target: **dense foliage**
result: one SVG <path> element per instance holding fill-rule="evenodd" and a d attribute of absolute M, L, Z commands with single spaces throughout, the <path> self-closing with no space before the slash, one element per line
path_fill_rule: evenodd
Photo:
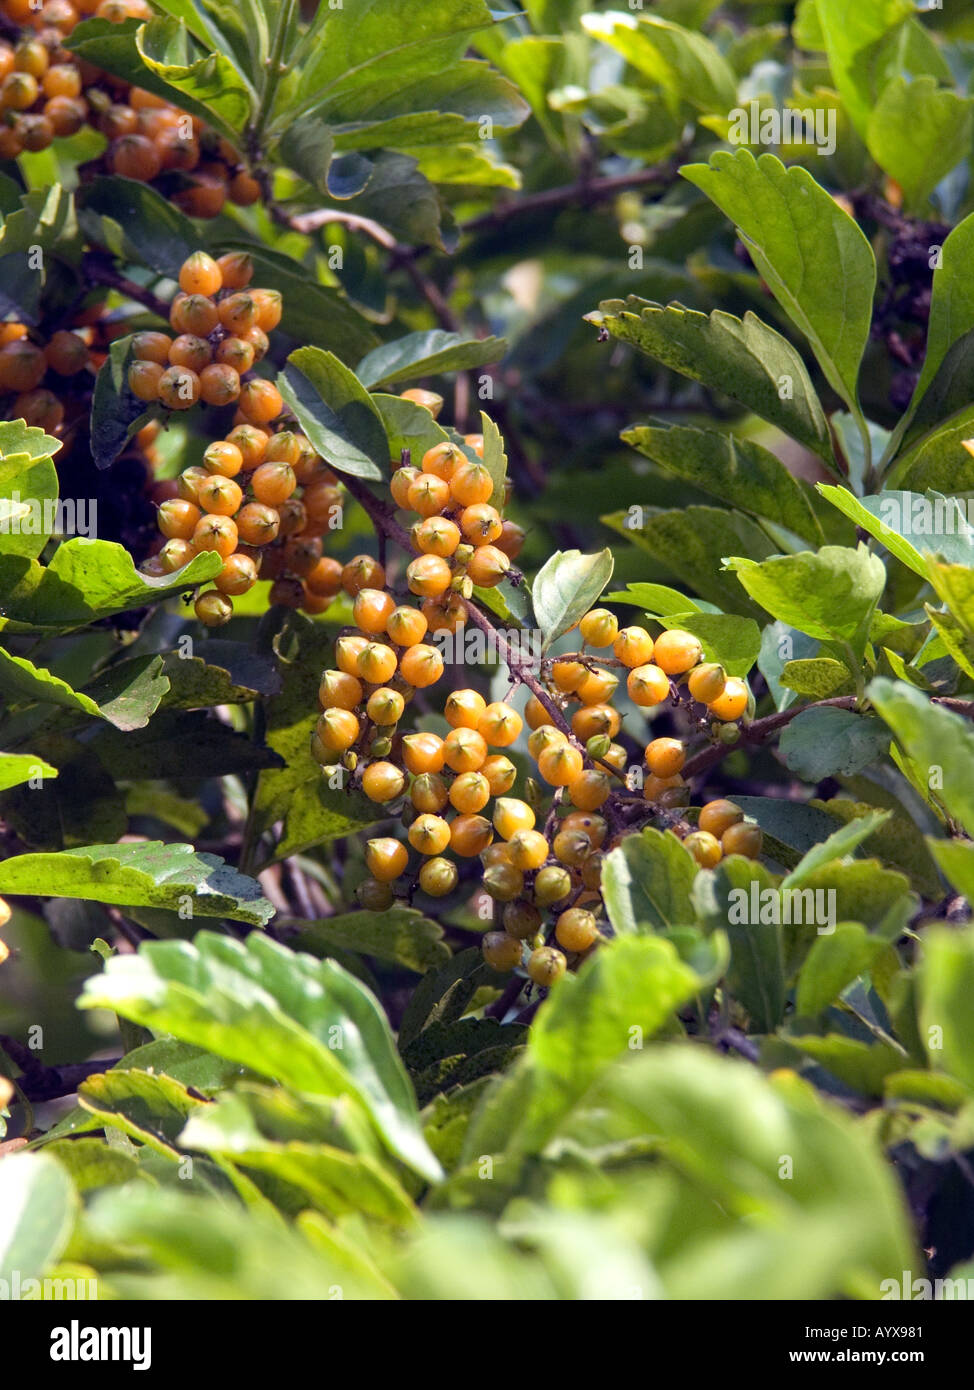
<path fill-rule="evenodd" d="M 974 578 L 973 18 L 957 6 L 918 12 L 908 0 L 590 4 L 579 0 L 318 0 L 0 0 L 0 1209 L 0 1280 L 93 1279 L 102 1298 L 908 1298 L 911 1281 L 974 1278 Z"/>

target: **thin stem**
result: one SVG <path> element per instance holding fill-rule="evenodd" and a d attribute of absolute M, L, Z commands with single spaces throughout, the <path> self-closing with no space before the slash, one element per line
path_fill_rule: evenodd
<path fill-rule="evenodd" d="M 169 306 L 147 288 L 138 284 L 117 272 L 107 259 L 99 254 L 92 252 L 85 255 L 83 259 L 83 272 L 89 282 L 110 287 L 132 300 L 141 304 L 162 319 L 167 321 L 169 316 Z"/>
<path fill-rule="evenodd" d="M 260 107 L 253 131 L 253 146 L 257 149 L 270 116 L 280 79 L 284 72 L 283 57 L 285 43 L 293 22 L 296 0 L 283 0 L 270 54 L 266 62 L 267 71 L 261 94 Z"/>

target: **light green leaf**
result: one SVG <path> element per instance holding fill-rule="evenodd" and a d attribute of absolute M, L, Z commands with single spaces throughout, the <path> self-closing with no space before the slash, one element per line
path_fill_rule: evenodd
<path fill-rule="evenodd" d="M 30 453 L 14 450 L 7 446 L 15 442 L 15 437 L 7 439 L 0 433 L 0 553 L 36 558 L 45 547 L 57 518 L 55 505 L 58 494 L 58 475 L 51 457 L 43 453 L 32 457 Z M 40 437 L 35 447 L 43 447 L 40 442 L 46 438 L 41 431 L 33 427 L 29 430 L 21 420 L 10 424 L 19 427 L 18 434 L 34 433 Z M 55 441 L 51 441 L 57 447 L 61 446 Z"/>
<path fill-rule="evenodd" d="M 633 66 L 660 86 L 672 100 L 676 110 L 682 102 L 704 113 L 726 113 L 736 100 L 736 83 L 733 72 L 719 51 L 703 34 L 654 16 L 611 11 L 603 14 L 587 14 L 582 17 L 583 28 L 592 37 L 614 48 Z"/>
<path fill-rule="evenodd" d="M 535 616 L 543 637 L 543 650 L 547 650 L 557 638 L 572 628 L 596 602 L 611 578 L 614 563 L 611 551 L 607 548 L 590 556 L 576 550 L 555 552 L 537 574 L 532 590 Z"/>
<path fill-rule="evenodd" d="M 876 87 L 876 64 L 882 41 L 890 31 L 915 14 L 914 6 L 907 0 L 860 0 L 852 9 L 841 0 L 816 0 L 817 20 L 828 56 L 832 79 L 856 128 L 865 140 L 868 132 L 871 112 L 880 94 Z"/>
<path fill-rule="evenodd" d="M 927 788 L 935 787 L 935 797 L 969 834 L 974 833 L 974 729 L 968 720 L 934 703 L 922 692 L 904 683 L 877 677 L 867 688 L 869 698 L 894 734 L 922 785 Z M 935 770 L 936 778 L 931 782 L 931 775 Z"/>
<path fill-rule="evenodd" d="M 149 906 L 177 910 L 189 908 L 194 915 L 225 917 L 259 926 L 265 924 L 275 911 L 261 894 L 260 885 L 229 867 L 216 855 L 197 853 L 190 844 L 146 842 L 91 846 L 54 853 L 24 854 L 0 862 L 0 892 L 81 899 L 124 906 Z"/>
<path fill-rule="evenodd" d="M 825 414 L 800 355 L 788 341 L 749 310 L 741 320 L 719 309 L 707 315 L 673 302 L 665 307 L 632 296 L 625 300 L 608 300 L 586 317 L 675 371 L 731 397 L 801 442 L 829 463 L 833 461 L 832 446 Z"/>
<path fill-rule="evenodd" d="M 195 1043 L 311 1095 L 353 1094 L 366 1108 L 387 1145 L 405 1163 L 432 1182 L 439 1178 L 439 1166 L 423 1140 L 414 1097 L 380 1007 L 373 995 L 337 964 L 294 952 L 253 932 L 244 943 L 203 931 L 194 941 L 144 943 L 137 955 L 111 958 L 103 974 L 86 981 L 81 1007 L 106 1007 L 139 1023 Z"/>
<path fill-rule="evenodd" d="M 697 872 L 696 862 L 674 834 L 646 827 L 640 834 L 626 836 L 621 845 L 607 855 L 603 867 L 602 890 L 610 921 L 618 934 L 643 934 L 665 931 L 694 924 L 697 916 L 691 900 L 691 892 Z"/>
<path fill-rule="evenodd" d="M 0 752 L 0 792 L 38 777 L 45 779 L 58 776 L 58 770 L 41 758 L 29 753 L 14 753 Z"/>
<path fill-rule="evenodd" d="M 355 952 L 396 963 L 421 974 L 452 958 L 444 941 L 442 927 L 415 909 L 400 907 L 379 912 L 356 911 L 303 924 L 296 944 L 300 949 L 309 950 L 314 954 L 327 954 L 334 950 Z"/>
<path fill-rule="evenodd" d="M 894 78 L 882 91 L 868 121 L 867 142 L 870 152 L 882 169 L 899 183 L 903 191 L 905 211 L 915 213 L 922 210 L 930 192 L 965 156 L 970 148 L 972 128 L 972 101 L 938 85 L 934 76 L 920 75 L 909 81 L 901 75 Z"/>
<path fill-rule="evenodd" d="M 688 165 L 681 171 L 725 212 L 738 228 L 759 271 L 782 307 L 806 336 L 830 384 L 859 419 L 857 384 L 860 363 L 869 335 L 876 278 L 875 260 L 869 243 L 855 222 L 801 165 L 787 168 L 774 156 L 766 153 L 758 159 L 743 149 L 734 154 L 716 152 L 708 165 Z"/>
<path fill-rule="evenodd" d="M 843 990 L 859 976 L 868 972 L 879 953 L 890 948 L 882 938 L 870 936 L 860 923 L 841 922 L 836 924 L 833 933 L 819 935 L 813 943 L 799 977 L 796 996 L 796 1012 L 799 1017 L 814 1018 L 838 999 Z"/>
<path fill-rule="evenodd" d="M 756 661 L 761 649 L 761 630 L 752 619 L 729 614 L 715 614 L 699 612 L 683 612 L 665 616 L 659 620 L 666 629 L 674 628 L 689 631 L 700 639 L 703 649 L 703 656 L 706 661 L 720 663 L 729 675 L 745 678 Z"/>
<path fill-rule="evenodd" d="M 939 1047 L 927 1043 L 931 1068 L 945 1071 L 963 1081 L 969 1089 L 974 1089 L 974 1014 L 970 1006 L 974 985 L 974 933 L 969 927 L 962 931 L 939 928 L 925 934 L 920 976 L 921 1037 L 939 1040 Z"/>
<path fill-rule="evenodd" d="M 74 1187 L 68 1174 L 54 1159 L 42 1154 L 16 1153 L 6 1156 L 0 1165 L 0 1276 L 7 1284 L 16 1273 L 21 1281 L 41 1277 L 63 1252 L 70 1236 L 78 1204 Z"/>
<path fill-rule="evenodd" d="M 868 635 L 870 619 L 886 583 L 886 570 L 880 559 L 861 544 L 856 550 L 828 545 L 817 551 L 777 557 L 757 563 L 747 557 L 727 559 L 727 567 L 735 572 L 748 594 L 775 618 L 821 640 L 834 640 L 849 644 L 861 655 Z"/>
<path fill-rule="evenodd" d="M 464 338 L 463 334 L 437 329 L 412 333 L 376 348 L 361 360 L 355 370 L 357 377 L 370 390 L 431 375 L 459 371 L 498 361 L 507 351 L 507 341 L 498 338 L 472 339 Z"/>
<path fill-rule="evenodd" d="M 0 689 L 13 703 L 48 703 L 107 721 L 119 729 L 130 730 L 145 727 L 169 687 L 168 679 L 161 675 L 162 657 L 145 656 L 109 669 L 93 687 L 99 699 L 93 698 L 92 694 L 76 690 L 46 669 L 34 666 L 27 658 L 14 657 L 0 647 Z"/>

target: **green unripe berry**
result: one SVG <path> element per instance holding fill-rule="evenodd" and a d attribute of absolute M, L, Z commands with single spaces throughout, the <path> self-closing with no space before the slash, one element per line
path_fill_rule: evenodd
<path fill-rule="evenodd" d="M 496 901 L 509 903 L 520 896 L 524 889 L 524 878 L 521 872 L 509 864 L 497 863 L 486 868 L 483 878 L 484 890 Z"/>
<path fill-rule="evenodd" d="M 527 964 L 527 970 L 532 981 L 541 987 L 548 988 L 556 982 L 566 971 L 567 963 L 565 955 L 560 951 L 552 947 L 542 947 L 533 952 Z"/>
<path fill-rule="evenodd" d="M 567 870 L 556 865 L 546 865 L 539 870 L 536 876 L 534 886 L 534 901 L 539 907 L 549 906 L 565 899 L 570 895 L 572 888 L 571 877 Z"/>

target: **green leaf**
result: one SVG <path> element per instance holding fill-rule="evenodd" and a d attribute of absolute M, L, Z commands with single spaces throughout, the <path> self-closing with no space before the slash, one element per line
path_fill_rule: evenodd
<path fill-rule="evenodd" d="M 565 975 L 532 1026 L 526 1061 L 534 1078 L 531 1100 L 515 1139 L 516 1148 L 537 1153 L 550 1138 L 563 1116 L 582 1098 L 604 1067 L 654 1035 L 678 1007 L 692 998 L 700 985 L 695 973 L 679 959 L 672 943 L 652 937 L 621 937 L 602 946 L 574 975 Z"/>
<path fill-rule="evenodd" d="M 881 560 L 861 544 L 856 550 L 828 545 L 818 551 L 775 557 L 756 564 L 752 559 L 735 557 L 727 560 L 727 567 L 735 572 L 748 594 L 775 618 L 821 640 L 833 640 L 849 644 L 860 656 L 867 640 L 871 616 L 886 584 L 886 571 Z"/>
<path fill-rule="evenodd" d="M 929 838 L 927 843 L 938 866 L 947 879 L 969 902 L 974 900 L 974 845 L 970 841 L 958 840 L 944 840 Z"/>
<path fill-rule="evenodd" d="M 451 960 L 427 973 L 413 991 L 404 1011 L 399 1032 L 399 1047 L 402 1052 L 420 1036 L 424 1029 L 435 1024 L 448 1024 L 461 1017 L 481 985 L 489 982 L 493 972 L 486 966 L 479 948 L 470 948 L 454 955 Z"/>
<path fill-rule="evenodd" d="M 147 656 L 110 668 L 94 685 L 97 700 L 89 693 L 76 690 L 47 670 L 35 666 L 25 658 L 13 657 L 0 647 L 0 688 L 13 702 L 49 703 L 105 720 L 120 729 L 131 730 L 144 727 L 168 688 L 168 681 L 161 675 L 162 657 Z"/>
<path fill-rule="evenodd" d="M 274 847 L 275 860 L 333 839 L 346 836 L 375 822 L 383 810 L 361 794 L 332 788 L 310 753 L 310 740 L 320 710 L 317 693 L 323 670 L 332 664 L 333 648 L 327 630 L 304 619 L 294 624 L 298 634 L 298 651 L 292 660 L 279 659 L 284 688 L 265 704 L 265 743 L 284 765 L 261 772 L 255 799 L 256 828 L 263 834 L 278 821 L 284 821 L 283 830 Z"/>
<path fill-rule="evenodd" d="M 198 1108 L 189 1118 L 180 1137 L 180 1146 L 222 1157 L 245 1169 L 259 1184 L 263 1177 L 270 1181 L 270 1190 L 293 1189 L 301 1196 L 294 1204 L 296 1211 L 309 1205 L 331 1216 L 359 1213 L 403 1226 L 415 1220 L 415 1208 L 388 1166 L 367 1154 L 353 1154 L 325 1144 L 300 1141 L 276 1142 L 262 1133 L 248 1093 L 225 1093 L 215 1104 Z"/>
<path fill-rule="evenodd" d="M 794 659 L 785 663 L 780 674 L 780 684 L 793 692 L 818 700 L 855 693 L 855 679 L 847 665 L 832 658 Z"/>
<path fill-rule="evenodd" d="M 207 1048 L 311 1095 L 353 1094 L 365 1107 L 390 1150 L 415 1171 L 433 1182 L 440 1176 L 439 1167 L 423 1140 L 413 1095 L 380 1006 L 372 994 L 335 963 L 297 954 L 266 938 L 251 933 L 245 944 L 204 931 L 194 941 L 144 943 L 137 955 L 111 958 L 103 974 L 87 981 L 81 1001 L 83 1007 L 107 1007 L 139 1023 Z"/>
<path fill-rule="evenodd" d="M 969 721 L 931 701 L 924 693 L 904 683 L 877 677 L 867 688 L 869 698 L 898 741 L 923 787 L 935 789 L 935 795 L 950 815 L 970 833 L 974 833 L 974 732 Z"/>
<path fill-rule="evenodd" d="M 144 1070 L 128 1070 L 120 1067 L 88 1078 L 77 1090 L 81 1107 L 98 1118 L 103 1127 L 119 1130 L 130 1138 L 173 1161 L 179 1158 L 177 1144 L 181 1131 L 194 1112 L 209 1107 L 205 1101 L 192 1097 L 184 1084 L 166 1075 L 156 1075 Z"/>
<path fill-rule="evenodd" d="M 389 447 L 381 417 L 368 392 L 354 374 L 332 353 L 316 348 L 300 348 L 289 356 L 287 373 L 278 377 L 278 386 L 285 400 L 294 412 L 306 435 L 335 470 L 368 479 L 382 479 L 388 464 Z"/>
<path fill-rule="evenodd" d="M 806 852 L 799 863 L 783 881 L 782 888 L 801 888 L 822 867 L 852 854 L 858 846 L 889 820 L 891 812 L 876 810 L 852 820 Z"/>
<path fill-rule="evenodd" d="M 730 944 L 731 958 L 726 987 L 748 1012 L 755 1030 L 764 1033 L 773 1032 L 783 1017 L 786 1003 L 782 915 L 774 881 L 762 864 L 739 856 L 728 856 L 714 871 L 704 871 L 698 876 L 694 898 L 703 915 L 726 932 Z"/>
<path fill-rule="evenodd" d="M 607 855 L 603 867 L 602 890 L 609 918 L 618 934 L 644 934 L 667 931 L 696 923 L 696 913 L 691 900 L 691 892 L 697 872 L 696 862 L 674 834 L 646 827 L 640 834 L 626 836 L 621 844 Z"/>
<path fill-rule="evenodd" d="M 191 220 L 150 185 L 122 177 L 101 175 L 82 185 L 78 195 L 80 223 L 87 236 L 96 244 L 104 246 L 126 260 L 138 262 L 162 275 L 175 278 L 180 263 L 200 247 L 200 238 Z"/>
<path fill-rule="evenodd" d="M 791 531 L 815 545 L 824 539 L 805 492 L 776 456 L 759 444 L 746 439 L 686 426 L 640 426 L 622 432 L 621 438 L 648 458 L 668 475 L 682 480 L 757 519 L 765 518 Z"/>
<path fill-rule="evenodd" d="M 606 300 L 586 319 L 606 328 L 612 335 L 636 347 L 671 369 L 731 397 L 807 446 L 827 462 L 833 462 L 832 446 L 825 414 L 800 355 L 786 339 L 749 310 L 741 320 L 719 309 L 707 315 L 673 302 L 665 307 L 632 296 L 625 300 Z"/>
<path fill-rule="evenodd" d="M 883 1095 L 887 1076 L 902 1069 L 907 1060 L 905 1052 L 886 1043 L 870 1043 L 836 1034 L 822 1036 L 789 1036 L 790 1043 L 836 1077 L 846 1086 L 867 1096 L 878 1097 Z"/>
<path fill-rule="evenodd" d="M 768 1078 L 751 1065 L 715 1055 L 710 1049 L 672 1045 L 655 1047 L 611 1072 L 597 1097 L 604 1114 L 614 1115 L 619 1132 L 654 1136 L 659 1160 L 693 1185 L 679 1188 L 679 1206 L 687 1216 L 662 1272 L 668 1298 L 736 1299 L 744 1287 L 759 1298 L 835 1298 L 853 1292 L 879 1298 L 882 1278 L 901 1280 L 903 1269 L 916 1267 L 899 1184 L 870 1133 L 852 1116 L 817 1095 L 809 1085 L 794 1077 Z M 715 1226 L 702 1216 L 701 1204 L 747 1216 Z M 791 1178 L 782 1182 L 781 1156 L 792 1157 Z"/>
<path fill-rule="evenodd" d="M 464 370 L 499 361 L 507 351 L 507 341 L 498 338 L 468 339 L 461 334 L 438 329 L 412 333 L 376 348 L 361 360 L 355 370 L 357 377 L 370 390 L 433 375 Z"/>
<path fill-rule="evenodd" d="M 766 153 L 757 160 L 744 148 L 735 154 L 716 152 L 708 165 L 687 165 L 681 172 L 723 210 L 737 226 L 762 277 L 797 327 L 805 334 L 831 386 L 860 419 L 857 390 L 858 370 L 869 335 L 876 278 L 875 260 L 869 243 L 855 222 L 801 165 L 787 168 L 774 156 Z"/>
<path fill-rule="evenodd" d="M 684 102 L 699 112 L 724 114 L 736 101 L 736 83 L 733 72 L 717 48 L 702 34 L 660 18 L 614 11 L 603 14 L 587 14 L 582 17 L 583 28 L 592 37 L 614 48 L 626 61 L 661 87 L 674 103 L 674 111 Z"/>
<path fill-rule="evenodd" d="M 275 910 L 261 894 L 260 885 L 229 867 L 216 855 L 197 853 L 190 844 L 147 842 L 88 846 L 52 854 L 22 854 L 0 863 L 0 891 L 63 898 L 76 898 L 128 907 L 145 906 L 183 910 L 187 915 L 225 917 L 259 926 L 267 922 Z"/>
<path fill-rule="evenodd" d="M 677 509 L 652 512 L 637 529 L 631 526 L 628 511 L 602 517 L 603 522 L 647 552 L 668 569 L 682 583 L 722 610 L 760 619 L 765 615 L 743 594 L 737 581 L 721 572 L 723 558 L 736 552 L 761 559 L 776 554 L 776 546 L 756 523 L 741 513 L 700 506 L 688 506 Z"/>
<path fill-rule="evenodd" d="M 332 950 L 351 951 L 396 963 L 421 974 L 440 965 L 451 956 L 444 939 L 442 927 L 411 908 L 392 908 L 382 912 L 357 911 L 303 924 L 297 942 L 298 947 L 316 954 L 327 954 Z"/>
<path fill-rule="evenodd" d="M 504 449 L 503 439 L 496 424 L 486 413 L 481 412 L 481 431 L 483 435 L 483 464 L 493 480 L 493 489 L 489 502 L 499 511 L 503 512 L 508 462 Z"/>
<path fill-rule="evenodd" d="M 920 74 L 911 80 L 898 74 L 882 91 L 868 121 L 867 142 L 871 154 L 883 170 L 897 181 L 903 190 L 905 211 L 915 213 L 922 210 L 931 191 L 966 155 L 971 144 L 972 122 L 972 101 L 939 86 L 935 77 Z"/>
<path fill-rule="evenodd" d="M 667 617 L 677 614 L 685 617 L 690 612 L 704 611 L 700 605 L 696 604 L 693 599 L 665 585 L 646 583 L 630 583 L 625 590 L 614 592 L 604 595 L 604 601 L 624 603 L 649 610 L 648 615 L 654 618 Z"/>
<path fill-rule="evenodd" d="M 882 938 L 870 936 L 860 923 L 838 922 L 832 934 L 820 934 L 813 943 L 799 977 L 796 996 L 796 1012 L 799 1017 L 814 1018 L 836 1001 L 844 989 L 858 977 L 868 972 L 878 955 L 889 947 Z"/>
<path fill-rule="evenodd" d="M 870 116 L 880 92 L 875 88 L 876 66 L 882 42 L 890 31 L 915 14 L 914 6 L 907 0 L 862 0 L 852 11 L 839 0 L 816 0 L 817 20 L 828 57 L 832 79 L 856 128 L 865 140 L 868 133 Z"/>
<path fill-rule="evenodd" d="M 25 452 L 15 452 L 6 446 L 8 441 L 0 434 L 0 549 L 0 553 L 36 558 L 45 547 L 57 518 L 55 504 L 58 497 L 58 475 L 52 459 L 44 453 L 35 457 Z M 24 435 L 29 431 L 22 421 L 16 421 Z M 41 439 L 47 438 L 38 430 Z"/>
<path fill-rule="evenodd" d="M 889 731 L 882 721 L 841 709 L 826 707 L 806 710 L 795 718 L 781 733 L 779 749 L 786 766 L 805 781 L 815 783 L 836 775 L 853 775 L 880 758 L 888 749 L 890 738 Z"/>
<path fill-rule="evenodd" d="M 40 427 L 29 426 L 21 419 L 0 422 L 0 458 L 6 459 L 10 455 L 27 455 L 30 460 L 38 460 L 50 457 L 57 453 L 63 446 L 61 441 L 46 434 Z"/>
<path fill-rule="evenodd" d="M 44 779 L 58 777 L 58 770 L 43 759 L 30 753 L 14 753 L 0 752 L 0 792 L 38 777 Z"/>
<path fill-rule="evenodd" d="M 115 461 L 151 414 L 146 404 L 132 393 L 128 383 L 128 373 L 132 360 L 132 336 L 127 336 L 112 343 L 106 360 L 98 371 L 92 405 L 90 437 L 92 456 L 98 468 L 107 468 Z"/>
<path fill-rule="evenodd" d="M 169 98 L 179 107 L 196 113 L 236 145 L 250 123 L 255 107 L 255 93 L 244 75 L 225 53 L 218 51 L 201 54 L 182 21 L 160 16 L 136 31 L 135 45 L 139 55 L 148 69 L 168 91 Z"/>
<path fill-rule="evenodd" d="M 920 995 L 921 1033 L 925 1039 L 931 1067 L 945 1071 L 963 1081 L 969 1089 L 974 1089 L 974 1018 L 970 1006 L 974 980 L 974 933 L 969 927 L 961 931 L 938 928 L 925 933 L 923 958 L 920 968 Z"/>
<path fill-rule="evenodd" d="M 614 563 L 611 551 L 607 549 L 588 556 L 577 550 L 555 552 L 537 574 L 532 589 L 535 616 L 543 637 L 542 651 L 548 650 L 557 638 L 573 628 L 578 621 L 596 602 L 611 578 Z"/>
<path fill-rule="evenodd" d="M 409 449 L 412 465 L 418 467 L 423 456 L 430 448 L 449 439 L 447 431 L 437 424 L 428 410 L 412 401 L 398 396 L 379 393 L 371 397 L 381 416 L 388 440 L 390 461 L 398 466 L 403 449 Z"/>
<path fill-rule="evenodd" d="M 108 1143 L 102 1138 L 80 1136 L 75 1138 L 56 1140 L 45 1146 L 46 1155 L 54 1160 L 68 1173 L 75 1188 L 79 1193 L 87 1194 L 108 1187 L 117 1186 L 140 1179 L 141 1171 L 137 1160 L 120 1148 Z"/>
<path fill-rule="evenodd" d="M 41 1277 L 60 1256 L 67 1244 L 73 1226 L 78 1203 L 74 1187 L 67 1173 L 54 1159 L 42 1154 L 15 1153 L 5 1157 L 0 1166 L 0 1275 L 7 1285 L 15 1274 L 22 1281 Z"/>

